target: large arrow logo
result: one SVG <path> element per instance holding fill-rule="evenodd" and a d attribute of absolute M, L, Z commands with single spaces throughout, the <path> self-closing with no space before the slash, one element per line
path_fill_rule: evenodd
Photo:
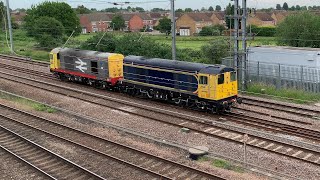
<path fill-rule="evenodd" d="M 87 63 L 82 61 L 81 59 L 77 58 L 79 60 L 74 62 L 77 64 L 78 64 L 80 65 L 76 66 L 76 68 L 83 72 L 85 71 L 83 70 L 87 70 L 87 67 L 82 67 L 87 65 Z"/>

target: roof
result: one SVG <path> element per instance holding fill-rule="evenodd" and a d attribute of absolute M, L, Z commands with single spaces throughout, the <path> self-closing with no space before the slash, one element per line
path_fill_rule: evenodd
<path fill-rule="evenodd" d="M 80 20 L 82 16 L 83 18 L 84 16 L 88 18 L 89 22 L 98 21 L 112 21 L 112 18 L 113 14 L 109 13 L 93 13 L 89 14 L 81 14 L 80 16 Z"/>
<path fill-rule="evenodd" d="M 255 15 L 255 17 L 261 20 L 262 21 L 273 21 L 275 20 L 271 17 L 271 13 L 263 12 L 257 12 Z"/>
<path fill-rule="evenodd" d="M 252 46 L 254 47 L 250 47 L 250 49 L 262 49 L 274 51 L 276 50 L 277 51 L 292 50 L 307 51 L 313 51 L 320 52 L 320 48 L 316 48 L 304 47 L 297 47 L 281 46 Z"/>
<path fill-rule="evenodd" d="M 130 21 L 130 19 L 136 14 L 131 13 L 133 14 L 120 14 L 123 18 L 125 21 Z"/>
<path fill-rule="evenodd" d="M 154 19 L 158 19 L 162 18 L 162 14 L 160 13 L 149 13 L 149 16 Z"/>
<path fill-rule="evenodd" d="M 218 19 L 221 20 L 225 20 L 225 13 L 221 11 L 220 12 L 216 12 L 212 13 L 215 14 Z"/>
<path fill-rule="evenodd" d="M 194 73 L 199 72 L 209 74 L 219 74 L 224 72 L 233 71 L 235 70 L 232 68 L 227 67 L 223 65 L 213 65 L 209 64 L 195 63 L 183 61 L 179 61 L 166 59 L 154 58 L 147 58 L 140 56 L 126 56 L 124 60 L 125 63 L 131 63 L 139 65 L 142 65 L 150 67 L 157 67 L 170 70 L 182 71 L 187 72 Z"/>
<path fill-rule="evenodd" d="M 186 13 L 186 15 L 187 15 L 195 21 L 211 21 L 211 18 L 206 14 L 208 13 Z"/>
<path fill-rule="evenodd" d="M 145 13 L 141 13 L 137 14 L 142 20 L 152 20 L 151 16 Z"/>

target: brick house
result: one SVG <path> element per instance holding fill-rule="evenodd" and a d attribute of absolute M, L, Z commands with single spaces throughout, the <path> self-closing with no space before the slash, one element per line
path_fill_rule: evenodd
<path fill-rule="evenodd" d="M 81 27 L 82 27 L 82 33 L 103 32 L 107 31 L 111 29 L 112 29 L 111 23 L 113 14 L 107 13 L 93 13 L 91 14 L 85 14 L 79 15 Z"/>
<path fill-rule="evenodd" d="M 276 20 L 272 17 L 272 13 L 262 12 L 256 12 L 256 14 L 252 15 L 251 14 L 248 18 L 248 25 L 265 26 L 275 26 L 276 24 Z"/>
<path fill-rule="evenodd" d="M 201 31 L 203 27 L 213 25 L 213 22 L 211 18 L 205 13 L 186 13 L 184 14 L 176 20 L 177 32 L 180 33 L 181 36 L 188 36 L 192 35 L 197 34 Z"/>
<path fill-rule="evenodd" d="M 152 29 L 154 26 L 158 26 L 159 24 L 159 20 L 163 18 L 164 16 L 165 18 L 164 14 L 155 12 L 152 12 L 148 14 L 151 18 L 152 20 Z"/>
<path fill-rule="evenodd" d="M 149 14 L 145 13 L 138 13 L 140 14 L 136 14 L 143 20 L 143 26 L 146 27 L 146 26 L 150 28 L 153 28 L 154 24 L 153 25 L 153 20 Z"/>
<path fill-rule="evenodd" d="M 283 21 L 289 14 L 290 16 L 289 12 L 285 11 L 274 11 L 271 16 L 275 21 L 275 25 L 277 25 Z"/>
<path fill-rule="evenodd" d="M 226 25 L 225 17 L 225 13 L 223 12 L 214 12 L 209 15 L 209 16 L 211 19 L 213 23 L 213 25 Z"/>

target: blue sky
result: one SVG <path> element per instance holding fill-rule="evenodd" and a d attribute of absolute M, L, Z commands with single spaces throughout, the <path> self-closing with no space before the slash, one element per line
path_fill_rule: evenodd
<path fill-rule="evenodd" d="M 86 7 L 93 8 L 102 9 L 110 7 L 115 7 L 107 2 L 123 2 L 127 1 L 132 2 L 136 2 L 129 5 L 133 7 L 137 6 L 142 7 L 145 9 L 151 9 L 156 7 L 161 8 L 168 9 L 170 8 L 170 4 L 169 0 L 57 0 L 62 2 L 66 2 L 72 6 L 72 7 L 76 7 L 78 5 L 85 5 Z M 248 6 L 254 8 L 262 8 L 275 7 L 277 3 L 282 5 L 285 2 L 287 2 L 290 8 L 293 5 L 303 5 L 310 6 L 315 5 L 320 6 L 320 0 L 248 0 Z M 176 0 L 176 8 L 185 8 L 189 7 L 195 9 L 201 9 L 202 7 L 206 7 L 220 5 L 224 8 L 227 4 L 231 2 L 230 0 Z M 46 1 L 44 0 L 9 0 L 10 8 L 14 9 L 19 8 L 30 8 L 32 4 L 36 4 Z M 6 0 L 0 0 L 4 2 Z M 241 4 L 241 2 L 243 1 L 239 0 Z M 125 7 L 127 6 L 122 6 Z"/>

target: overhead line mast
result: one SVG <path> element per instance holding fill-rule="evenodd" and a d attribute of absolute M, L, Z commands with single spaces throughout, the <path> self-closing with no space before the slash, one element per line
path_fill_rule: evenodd
<path fill-rule="evenodd" d="M 247 0 L 242 0 L 242 11 L 240 11 L 239 2 L 239 0 L 233 0 L 234 2 L 234 17 L 233 15 L 234 23 L 234 66 L 237 70 L 238 74 L 238 80 L 239 86 L 242 91 L 245 91 L 247 87 L 247 57 L 247 34 L 246 30 L 247 20 Z M 242 49 L 240 53 L 239 49 L 239 44 L 241 39 L 242 41 Z M 241 18 L 241 32 L 240 30 L 239 25 L 240 25 L 239 21 Z M 240 37 L 239 33 L 240 31 L 242 35 L 242 40 Z"/>
<path fill-rule="evenodd" d="M 176 60 L 176 24 L 175 13 L 175 9 L 174 0 L 171 0 L 171 21 L 172 25 L 171 29 L 172 37 L 172 59 L 175 60 Z"/>
<path fill-rule="evenodd" d="M 12 31 L 11 18 L 9 4 L 9 0 L 6 0 L 7 15 L 8 25 L 9 30 L 10 42 L 10 50 L 12 54 L 14 53 L 13 46 L 13 42 Z"/>

